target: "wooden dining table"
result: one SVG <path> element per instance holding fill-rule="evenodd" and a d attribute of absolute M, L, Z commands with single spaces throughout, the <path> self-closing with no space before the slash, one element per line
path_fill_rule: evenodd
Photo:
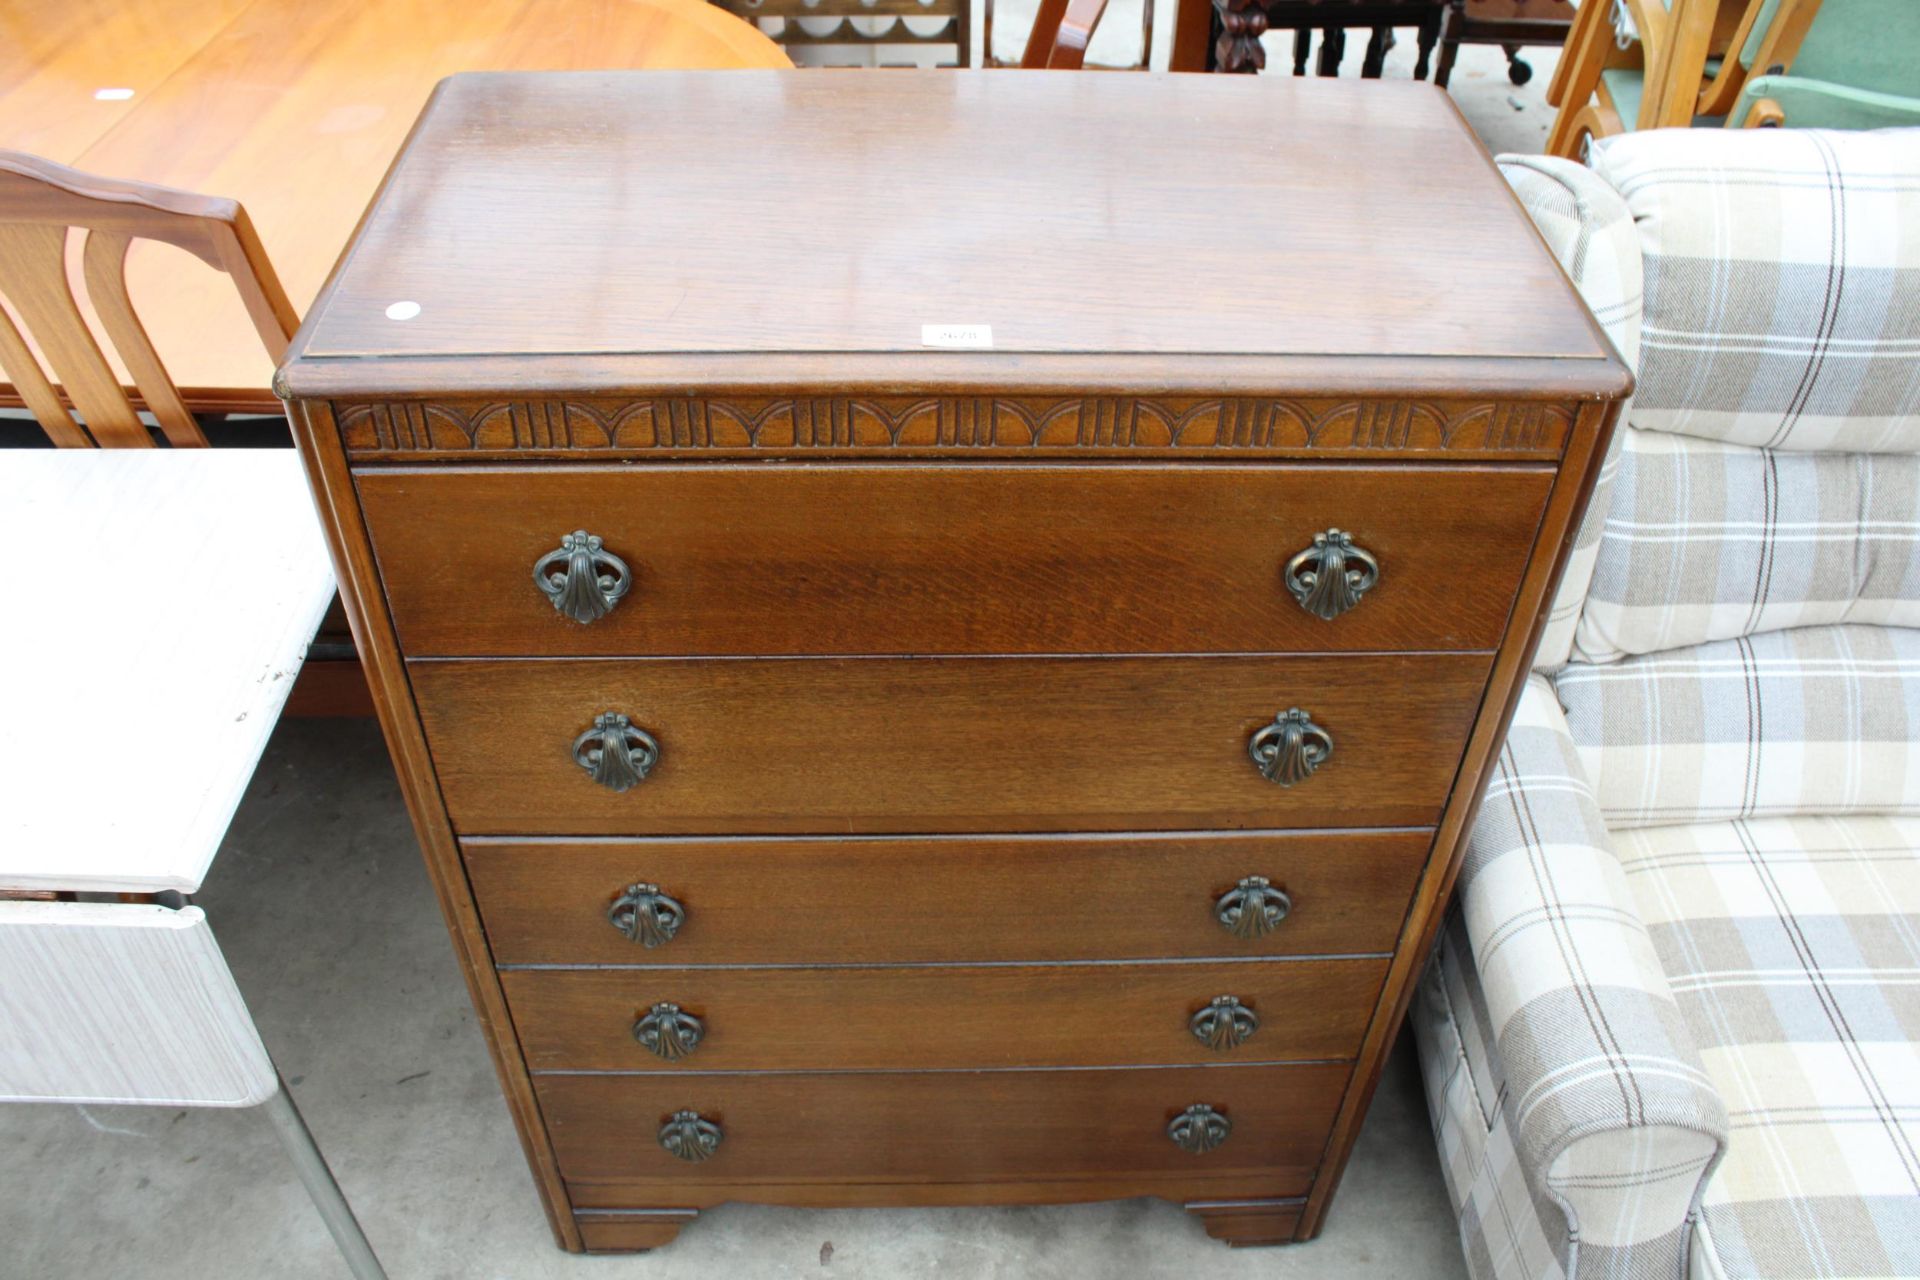
<path fill-rule="evenodd" d="M 0 7 L 0 148 L 21 150 L 88 171 L 234 198 L 246 207 L 290 299 L 304 313 L 324 281 L 433 87 L 448 74 L 468 70 L 775 69 L 792 65 L 779 46 L 751 25 L 701 0 L 10 0 Z M 136 243 L 127 267 L 133 300 L 164 363 L 192 409 L 200 411 L 278 411 L 270 385 L 274 367 L 229 280 L 183 251 L 157 242 Z M 11 387 L 0 382 L 0 404 L 20 404 Z"/>

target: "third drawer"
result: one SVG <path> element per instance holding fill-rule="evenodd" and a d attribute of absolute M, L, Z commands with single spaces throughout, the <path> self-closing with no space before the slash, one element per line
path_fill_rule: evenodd
<path fill-rule="evenodd" d="M 1432 838 L 1428 830 L 949 837 L 466 841 L 463 852 L 494 959 L 500 965 L 927 964 L 1308 955 L 1377 955 L 1393 951 Z M 644 892 L 668 927 L 636 942 L 611 921 L 635 908 Z"/>
<path fill-rule="evenodd" d="M 979 1069 L 1011 1067 L 1169 1065 L 1241 1061 L 1330 1060 L 1354 1057 L 1373 1010 L 1388 960 L 1379 958 L 899 967 L 681 968 L 509 971 L 501 975 L 517 1032 L 531 1070 L 657 1071 Z"/>

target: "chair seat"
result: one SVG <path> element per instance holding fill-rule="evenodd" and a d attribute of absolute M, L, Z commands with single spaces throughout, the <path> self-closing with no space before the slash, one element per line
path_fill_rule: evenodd
<path fill-rule="evenodd" d="M 1609 68 L 1601 73 L 1601 82 L 1608 100 L 1619 117 L 1623 127 L 1629 131 L 1633 130 L 1639 117 L 1645 86 L 1645 76 L 1641 70 L 1630 68 Z"/>
<path fill-rule="evenodd" d="M 289 450 L 16 450 L 0 473 L 0 579 L 34 588 L 17 594 L 0 635 L 0 682 L 9 719 L 0 754 L 0 888 L 143 892 L 197 890 L 259 758 L 334 589 L 330 563 L 298 457 Z"/>
<path fill-rule="evenodd" d="M 1716 1266 L 1697 1273 L 1733 1277 L 1920 1275 L 1920 922 L 1920 818 L 1849 816 L 1754 819 L 1614 832 L 1614 848 L 1707 1071 L 1728 1105 L 1730 1132 L 1727 1152 L 1706 1190 L 1696 1250 L 1713 1253 Z"/>

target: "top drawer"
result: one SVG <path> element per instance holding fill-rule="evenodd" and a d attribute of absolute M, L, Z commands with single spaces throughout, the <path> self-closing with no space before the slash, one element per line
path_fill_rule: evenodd
<path fill-rule="evenodd" d="M 1498 645 L 1554 474 L 1546 467 L 1027 464 L 885 465 L 759 464 L 363 470 L 355 476 L 400 641 L 412 656 L 670 656 L 1487 650 Z M 576 529 L 593 533 L 626 570 L 625 590 L 605 615 L 583 623 L 562 614 L 535 580 L 535 566 Z M 1286 584 L 1288 564 L 1326 530 L 1343 529 L 1378 565 L 1377 579 L 1350 609 L 1328 620 L 1308 611 Z M 604 558 L 575 583 L 591 603 L 621 572 Z M 569 558 L 555 555 L 546 571 L 564 585 Z"/>

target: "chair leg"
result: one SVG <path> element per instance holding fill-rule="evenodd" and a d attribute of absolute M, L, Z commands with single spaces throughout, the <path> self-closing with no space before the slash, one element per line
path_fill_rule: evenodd
<path fill-rule="evenodd" d="M 1295 76 L 1305 76 L 1308 63 L 1312 31 L 1310 27 L 1296 28 L 1294 39 L 1294 61 L 1293 72 Z"/>
<path fill-rule="evenodd" d="M 1434 9 L 1420 25 L 1417 37 L 1417 59 L 1413 74 L 1415 79 L 1424 80 L 1428 77 L 1432 52 L 1438 38 L 1441 22 L 1440 10 Z"/>
<path fill-rule="evenodd" d="M 387 1276 L 318 1148 L 283 1079 L 279 1080 L 278 1090 L 262 1104 L 294 1166 L 356 1280 L 387 1280 Z"/>
<path fill-rule="evenodd" d="M 1508 64 L 1508 79 L 1516 86 L 1526 85 L 1532 77 L 1532 67 L 1521 56 L 1522 46 L 1516 43 L 1503 44 Z"/>
<path fill-rule="evenodd" d="M 1374 27 L 1364 56 L 1361 72 L 1362 78 L 1378 79 L 1383 75 L 1384 61 L 1394 42 L 1392 27 Z"/>
<path fill-rule="evenodd" d="M 1463 21 L 1463 0 L 1458 0 L 1446 7 L 1442 15 L 1438 37 L 1439 52 L 1434 71 L 1433 83 L 1443 89 L 1448 88 L 1460 45 L 1460 26 Z"/>
<path fill-rule="evenodd" d="M 1337 77 L 1344 57 L 1345 39 L 1345 29 L 1340 27 L 1330 27 L 1322 30 L 1320 52 L 1317 70 L 1318 75 L 1324 77 Z"/>

